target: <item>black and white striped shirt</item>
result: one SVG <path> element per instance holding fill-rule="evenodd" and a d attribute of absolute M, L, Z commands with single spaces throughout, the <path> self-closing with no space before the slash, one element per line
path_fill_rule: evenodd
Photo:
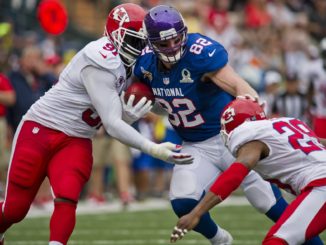
<path fill-rule="evenodd" d="M 287 92 L 284 92 L 276 97 L 272 109 L 273 114 L 278 114 L 279 116 L 286 117 L 291 117 L 296 118 L 301 120 L 305 120 L 305 115 L 307 108 L 308 104 L 305 95 L 299 92 L 295 93 L 296 94 L 291 94 Z"/>

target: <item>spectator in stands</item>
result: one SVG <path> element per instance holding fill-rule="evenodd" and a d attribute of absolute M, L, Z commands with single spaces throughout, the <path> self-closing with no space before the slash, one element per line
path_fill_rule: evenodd
<path fill-rule="evenodd" d="M 152 182 L 151 197 L 162 198 L 168 197 L 168 192 L 171 178 L 172 174 L 173 165 L 166 164 L 166 162 L 159 160 L 154 159 L 152 166 Z M 158 118 L 154 123 L 154 137 L 157 142 L 162 142 L 169 141 L 181 145 L 182 141 L 178 135 L 169 122 L 167 116 L 162 116 L 154 115 Z"/>
<path fill-rule="evenodd" d="M 133 157 L 133 161 L 132 165 L 134 182 L 135 188 L 135 197 L 136 201 L 145 201 L 148 197 L 150 190 L 150 175 L 152 164 L 153 166 L 154 159 L 153 157 L 136 149 L 132 148 L 131 150 Z M 139 120 L 135 125 L 136 129 L 145 137 L 151 140 L 154 140 L 153 133 L 153 118 L 149 116 Z"/>
<path fill-rule="evenodd" d="M 133 199 L 130 189 L 132 187 L 131 180 L 131 170 L 132 158 L 130 149 L 128 146 L 113 138 L 111 138 L 110 146 L 111 158 L 113 168 L 115 175 L 116 185 L 120 201 L 124 207 L 127 207 Z"/>
<path fill-rule="evenodd" d="M 266 101 L 266 103 L 264 109 L 267 116 L 268 117 L 272 117 L 272 106 L 274 105 L 276 96 L 279 92 L 280 86 L 282 82 L 282 78 L 281 74 L 277 71 L 273 70 L 269 70 L 265 72 L 264 79 L 265 87 L 264 92 L 260 93 L 259 95 L 261 99 Z"/>
<path fill-rule="evenodd" d="M 222 44 L 229 52 L 233 52 L 232 47 L 241 41 L 240 34 L 235 25 L 235 24 L 230 15 L 229 9 L 230 1 L 228 0 L 224 0 L 222 1 L 214 1 L 215 6 L 211 8 L 210 12 L 208 17 L 210 26 L 211 27 L 202 33 L 216 40 Z"/>
<path fill-rule="evenodd" d="M 87 195 L 88 201 L 97 205 L 99 204 L 103 204 L 107 201 L 105 195 L 105 175 L 106 169 L 109 165 L 113 165 L 114 174 L 115 174 L 116 185 L 119 197 L 121 202 L 125 207 L 131 202 L 132 198 L 130 192 L 130 184 L 131 178 L 130 174 L 131 154 L 129 148 L 125 145 L 107 135 L 103 127 L 101 127 L 98 131 L 95 137 L 92 141 L 93 147 L 93 166 L 90 180 L 88 186 L 87 191 Z"/>
<path fill-rule="evenodd" d="M 297 118 L 301 120 L 306 120 L 305 115 L 306 117 L 308 103 L 305 95 L 299 92 L 299 82 L 297 74 L 287 74 L 285 81 L 285 91 L 278 95 L 275 99 L 272 110 L 272 113 L 280 117 L 292 117 Z"/>
<path fill-rule="evenodd" d="M 108 152 L 109 148 L 109 141 L 110 143 L 109 137 L 106 133 L 104 128 L 102 126 L 96 133 L 92 141 L 93 155 L 93 163 L 91 176 L 89 182 L 87 186 L 87 201 L 92 204 L 99 205 L 106 203 L 106 198 L 104 192 L 105 187 L 104 185 L 105 169 L 109 164 L 110 161 Z"/>
<path fill-rule="evenodd" d="M 307 23 L 304 17 L 302 19 L 298 19 L 295 25 L 289 28 L 282 30 L 282 44 L 283 48 L 286 71 L 288 73 L 294 74 L 294 73 L 298 74 L 306 62 L 307 60 L 306 49 L 311 43 L 311 37 L 310 37 L 306 27 Z"/>
<path fill-rule="evenodd" d="M 322 61 L 316 67 L 316 71 L 315 75 L 312 80 L 313 91 L 313 95 L 315 107 L 313 111 L 313 128 L 317 136 L 320 137 L 326 138 L 326 126 L 325 128 L 326 122 L 326 38 L 321 40 L 320 46 Z"/>
<path fill-rule="evenodd" d="M 267 11 L 271 17 L 273 25 L 279 29 L 280 28 L 285 28 L 293 25 L 295 21 L 296 17 L 294 13 L 286 6 L 285 1 L 286 0 L 276 0 L 268 2 L 267 7 Z"/>
<path fill-rule="evenodd" d="M 308 29 L 311 35 L 315 40 L 319 42 L 320 41 L 326 36 L 326 27 L 325 29 L 326 23 L 326 1 L 324 0 L 313 0 L 313 8 L 310 10 L 309 15 Z"/>
<path fill-rule="evenodd" d="M 246 5 L 245 8 L 245 21 L 244 19 L 245 24 L 248 28 L 252 28 L 255 29 L 267 26 L 271 24 L 272 19 L 270 14 L 268 13 L 267 8 L 267 1 L 265 0 L 249 0 Z"/>
<path fill-rule="evenodd" d="M 9 160 L 9 155 L 10 151 L 8 134 L 7 132 L 6 111 L 6 107 L 14 104 L 16 99 L 16 95 L 7 77 L 0 73 L 0 196 L 3 197 L 2 194 L 3 194 L 6 178 L 7 169 Z"/>
<path fill-rule="evenodd" d="M 18 70 L 15 70 L 9 73 L 9 78 L 16 93 L 17 97 L 16 103 L 12 106 L 8 108 L 8 121 L 13 131 L 15 131 L 22 117 L 27 111 L 33 103 L 43 95 L 48 90 L 54 85 L 58 78 L 51 73 L 49 73 L 43 59 L 41 51 L 37 46 L 32 46 L 23 48 L 22 54 L 20 60 L 20 66 Z"/>
<path fill-rule="evenodd" d="M 38 46 L 28 46 L 23 49 L 21 57 L 19 61 L 20 66 L 18 70 L 15 70 L 9 73 L 9 78 L 16 94 L 16 102 L 8 108 L 7 118 L 11 136 L 12 138 L 23 116 L 34 102 L 38 100 L 41 96 L 53 86 L 58 79 L 55 75 L 51 73 L 49 68 L 44 62 L 41 50 Z M 52 197 L 48 180 L 46 179 L 42 185 L 35 199 L 34 204 L 35 205 L 40 208 L 45 208 Z"/>

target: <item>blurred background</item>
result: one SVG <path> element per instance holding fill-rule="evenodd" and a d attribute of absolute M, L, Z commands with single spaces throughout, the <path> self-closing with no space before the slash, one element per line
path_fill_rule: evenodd
<path fill-rule="evenodd" d="M 173 1 L 143 0 L 141 1 L 127 1 L 140 4 L 147 9 L 159 4 L 169 4 L 178 8 L 182 13 L 188 26 L 189 32 L 199 32 L 221 42 L 228 50 L 230 63 L 236 71 L 258 91 L 261 97 L 267 101 L 266 111 L 269 116 L 291 116 L 302 119 L 322 137 L 326 137 L 314 123 L 314 119 L 324 119 L 320 127 L 325 127 L 326 113 L 322 108 L 326 108 L 326 76 L 322 56 L 326 46 L 321 44 L 326 35 L 326 0 L 185 0 Z M 34 102 L 48 90 L 56 82 L 61 71 L 78 50 L 82 48 L 85 44 L 102 36 L 108 12 L 116 5 L 125 2 L 114 0 L 43 0 L 0 0 L 0 171 L 0 191 L 3 195 L 5 180 L 5 172 L 8 166 L 8 157 L 13 134 L 22 116 Z M 90 204 L 100 205 L 118 199 L 125 208 L 133 202 L 142 202 L 150 198 L 166 199 L 171 171 L 171 165 L 156 161 L 115 141 L 100 130 L 94 141 L 94 168 L 93 175 L 81 198 Z M 150 115 L 135 126 L 146 136 L 158 142 L 168 139 L 176 143 L 180 141 L 165 118 Z M 45 181 L 34 204 L 38 208 L 46 208 L 51 199 L 49 184 Z M 55 2 L 54 7 L 46 10 L 46 2 Z M 42 16 L 41 9 L 47 14 Z"/>

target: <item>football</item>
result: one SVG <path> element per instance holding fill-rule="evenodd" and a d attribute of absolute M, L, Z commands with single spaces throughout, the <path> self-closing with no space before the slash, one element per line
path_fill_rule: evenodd
<path fill-rule="evenodd" d="M 132 94 L 135 95 L 135 99 L 134 100 L 133 105 L 137 104 L 141 98 L 146 97 L 147 99 L 152 101 L 152 105 L 154 103 L 155 99 L 154 95 L 151 88 L 147 85 L 144 83 L 140 82 L 136 81 L 138 82 L 133 82 L 127 89 L 125 92 L 125 100 L 126 104 L 129 98 Z"/>

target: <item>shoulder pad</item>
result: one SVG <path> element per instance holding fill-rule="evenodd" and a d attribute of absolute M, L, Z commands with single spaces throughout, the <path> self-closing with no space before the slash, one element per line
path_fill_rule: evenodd
<path fill-rule="evenodd" d="M 109 70 L 116 69 L 120 66 L 122 65 L 122 63 L 119 56 L 117 51 L 113 45 L 107 38 L 108 37 L 103 37 L 95 41 L 91 42 L 84 48 L 84 52 L 86 56 L 90 59 L 98 66 L 105 69 Z"/>
<path fill-rule="evenodd" d="M 193 34 L 189 34 L 188 38 L 187 47 L 187 55 L 192 57 L 188 57 L 188 59 L 195 63 L 196 66 L 206 72 L 209 72 L 217 70 L 223 67 L 227 64 L 228 60 L 228 53 L 222 45 L 216 41 L 210 38 L 197 33 Z"/>

